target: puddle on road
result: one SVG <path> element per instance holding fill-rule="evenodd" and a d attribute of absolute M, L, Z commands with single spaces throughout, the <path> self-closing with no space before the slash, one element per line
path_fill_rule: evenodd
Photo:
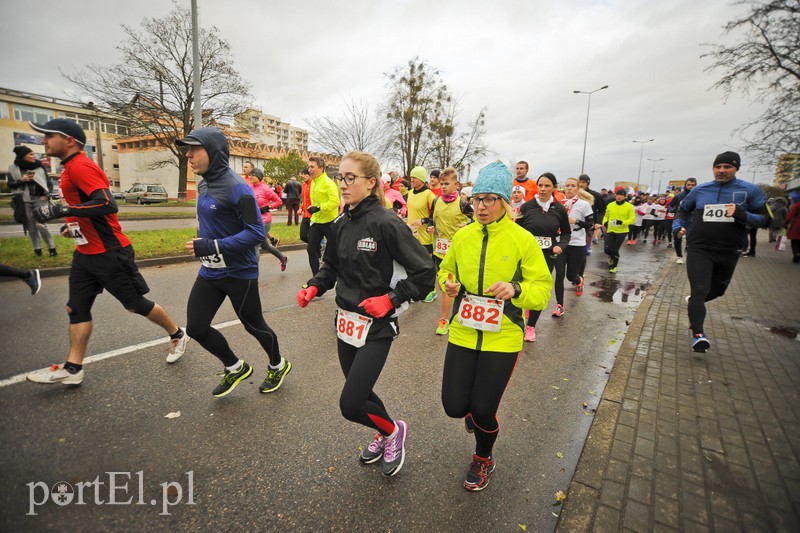
<path fill-rule="evenodd" d="M 790 339 L 796 339 L 798 335 L 798 331 L 794 329 L 786 327 L 780 326 L 774 326 L 769 328 L 766 328 L 769 332 L 786 337 Z"/>
<path fill-rule="evenodd" d="M 648 282 L 643 283 L 639 282 L 628 282 L 612 276 L 607 276 L 588 284 L 596 289 L 589 292 L 594 296 L 605 302 L 620 304 L 627 304 L 638 305 L 644 298 L 650 286 Z"/>

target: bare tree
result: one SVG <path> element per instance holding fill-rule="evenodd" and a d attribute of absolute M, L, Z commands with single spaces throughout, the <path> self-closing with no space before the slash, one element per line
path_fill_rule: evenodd
<path fill-rule="evenodd" d="M 460 99 L 450 97 L 444 101 L 432 121 L 430 127 L 429 139 L 432 156 L 440 168 L 452 166 L 460 173 L 469 165 L 482 159 L 488 152 L 488 148 L 484 140 L 486 107 L 482 108 L 475 119 L 463 130 L 458 122 Z"/>
<path fill-rule="evenodd" d="M 402 162 L 403 172 L 406 176 L 413 167 L 424 163 L 430 151 L 428 140 L 429 129 L 438 109 L 445 105 L 449 95 L 438 70 L 433 68 L 426 62 L 414 57 L 405 67 L 396 67 L 393 72 L 387 74 L 389 93 L 382 109 L 386 117 L 389 130 L 393 137 L 393 155 Z"/>
<path fill-rule="evenodd" d="M 156 167 L 177 164 L 179 175 L 178 195 L 185 196 L 187 176 L 187 160 L 184 152 L 174 145 L 175 139 L 183 137 L 195 129 L 193 110 L 196 96 L 193 91 L 192 38 L 191 12 L 174 2 L 173 10 L 163 18 L 143 19 L 140 30 L 122 24 L 127 40 L 117 47 L 122 56 L 121 62 L 113 66 L 88 65 L 85 69 L 64 76 L 79 89 L 79 98 L 86 97 L 111 111 L 124 115 L 130 121 L 133 134 L 152 135 L 160 145 L 168 149 L 174 156 L 155 163 Z M 234 114 L 244 109 L 249 98 L 247 87 L 233 66 L 230 45 L 221 36 L 217 27 L 199 29 L 203 120 L 205 125 L 231 119 Z"/>
<path fill-rule="evenodd" d="M 742 0 L 736 4 L 750 6 L 750 12 L 742 17 L 729 22 L 724 26 L 725 32 L 742 31 L 742 36 L 732 45 L 706 44 L 713 49 L 700 57 L 711 58 L 714 62 L 705 71 L 720 71 L 723 75 L 712 87 L 722 89 L 727 97 L 735 91 L 741 91 L 766 104 L 766 110 L 757 118 L 740 126 L 736 131 L 746 139 L 748 150 L 756 153 L 763 164 L 773 164 L 780 153 L 800 153 L 800 0 Z"/>
<path fill-rule="evenodd" d="M 380 160 L 385 158 L 389 155 L 392 139 L 388 129 L 382 121 L 371 117 L 369 104 L 363 100 L 355 101 L 351 99 L 345 103 L 345 111 L 337 118 L 327 117 L 319 117 L 307 120 L 312 133 L 312 140 L 326 152 L 340 156 L 344 156 L 349 151 L 356 150 L 368 152 Z"/>

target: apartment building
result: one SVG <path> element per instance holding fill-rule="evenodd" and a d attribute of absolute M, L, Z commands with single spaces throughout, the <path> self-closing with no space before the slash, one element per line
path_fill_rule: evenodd
<path fill-rule="evenodd" d="M 234 116 L 234 127 L 239 130 L 243 130 L 249 133 L 252 141 L 257 143 L 293 150 L 308 151 L 308 131 L 282 121 L 280 117 L 267 114 L 255 109 L 249 109 Z"/>

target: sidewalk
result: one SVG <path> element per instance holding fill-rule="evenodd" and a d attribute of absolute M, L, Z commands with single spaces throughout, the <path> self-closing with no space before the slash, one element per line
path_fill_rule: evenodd
<path fill-rule="evenodd" d="M 706 333 L 713 345 L 706 355 L 691 352 L 685 300 L 690 290 L 684 266 L 670 262 L 659 272 L 654 288 L 637 312 L 621 348 L 576 469 L 556 531 L 800 531 L 800 339 L 791 337 L 800 329 L 800 265 L 791 263 L 791 251 L 777 252 L 766 241 L 766 232 L 762 232 L 756 258 L 741 258 L 726 296 L 707 304 Z"/>

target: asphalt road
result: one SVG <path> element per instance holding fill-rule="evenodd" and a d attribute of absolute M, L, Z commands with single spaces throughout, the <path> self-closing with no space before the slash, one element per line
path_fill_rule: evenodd
<path fill-rule="evenodd" d="M 257 390 L 266 372 L 267 356 L 238 323 L 228 302 L 215 318 L 236 353 L 255 366 L 256 372 L 225 399 L 211 396 L 221 364 L 194 342 L 176 365 L 165 364 L 166 340 L 158 327 L 124 310 L 110 295 L 100 295 L 94 308 L 95 328 L 88 355 L 110 357 L 85 365 L 86 377 L 80 388 L 18 382 L 20 374 L 65 360 L 67 350 L 66 277 L 46 278 L 42 292 L 32 298 L 23 282 L 1 283 L 0 394 L 0 525 L 3 530 L 163 530 L 504 531 L 552 531 L 560 508 L 553 505 L 555 491 L 567 489 L 626 325 L 664 260 L 673 258 L 672 251 L 642 245 L 624 250 L 619 274 L 609 276 L 600 245 L 595 247 L 587 271 L 587 290 L 580 299 L 568 288 L 564 318 L 550 318 L 555 301 L 540 319 L 536 343 L 526 345 L 498 413 L 502 428 L 495 449 L 497 467 L 490 486 L 481 493 L 467 493 L 462 484 L 475 443 L 460 421 L 447 418 L 440 404 L 441 372 L 446 339 L 433 335 L 441 304 L 414 303 L 401 319 L 401 331 L 376 388 L 393 416 L 409 422 L 405 467 L 394 479 L 383 478 L 377 465 L 361 466 L 356 455 L 373 437 L 372 431 L 342 419 L 337 402 L 343 381 L 335 350 L 332 293 L 300 310 L 293 295 L 310 274 L 304 252 L 289 252 L 289 268 L 282 274 L 274 257 L 262 255 L 260 285 L 265 318 L 278 333 L 282 352 L 295 365 L 280 391 L 265 396 Z M 184 264 L 143 269 L 153 298 L 185 324 L 187 299 L 198 265 Z M 63 481 L 75 490 L 72 502 L 61 506 L 47 497 Z M 77 504 L 79 484 L 83 483 L 83 505 Z M 168 420 L 164 415 L 179 411 L 181 416 Z"/>

